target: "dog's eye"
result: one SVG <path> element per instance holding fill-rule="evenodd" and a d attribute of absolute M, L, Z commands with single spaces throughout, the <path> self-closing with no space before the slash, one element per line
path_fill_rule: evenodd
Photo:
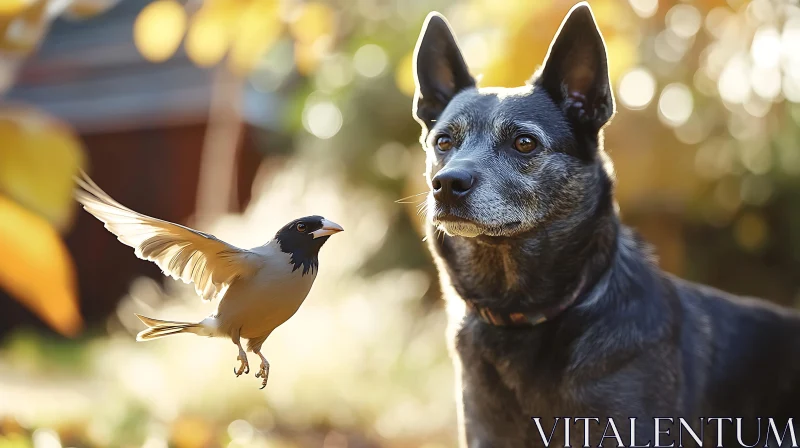
<path fill-rule="evenodd" d="M 306 230 L 306 225 L 303 223 L 299 223 L 296 225 L 296 229 L 300 232 L 305 232 Z"/>
<path fill-rule="evenodd" d="M 514 148 L 518 151 L 522 153 L 529 153 L 536 149 L 538 145 L 535 139 L 528 135 L 523 135 L 518 137 L 517 137 L 514 143 Z"/>
<path fill-rule="evenodd" d="M 451 137 L 444 135 L 437 137 L 436 143 L 436 147 L 441 151 L 446 151 L 450 150 L 453 146 L 453 143 Z"/>

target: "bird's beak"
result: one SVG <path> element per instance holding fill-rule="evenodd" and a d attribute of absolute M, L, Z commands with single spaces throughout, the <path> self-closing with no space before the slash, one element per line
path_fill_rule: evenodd
<path fill-rule="evenodd" d="M 336 233 L 341 232 L 344 230 L 341 226 L 333 222 L 323 218 L 322 222 L 323 226 L 322 228 L 312 232 L 311 233 L 314 239 L 321 237 L 326 236 L 332 235 Z"/>

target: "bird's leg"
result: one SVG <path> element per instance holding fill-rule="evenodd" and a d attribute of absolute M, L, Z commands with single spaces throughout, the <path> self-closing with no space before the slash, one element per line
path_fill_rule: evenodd
<path fill-rule="evenodd" d="M 260 369 L 261 370 L 254 375 L 258 378 L 260 377 L 263 378 L 262 385 L 261 389 L 263 389 L 267 384 L 270 366 L 265 356 L 261 353 L 260 348 L 253 351 L 262 359 Z"/>
<path fill-rule="evenodd" d="M 247 358 L 246 353 L 242 347 L 241 344 L 238 332 L 232 339 L 239 349 L 239 354 L 237 358 L 241 363 L 239 369 L 234 368 L 234 373 L 238 378 L 242 373 L 249 374 L 249 364 Z"/>

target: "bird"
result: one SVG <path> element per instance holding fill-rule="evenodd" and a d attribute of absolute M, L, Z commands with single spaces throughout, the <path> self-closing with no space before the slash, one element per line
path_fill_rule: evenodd
<path fill-rule="evenodd" d="M 193 283 L 196 293 L 205 301 L 218 300 L 217 311 L 197 323 L 157 319 L 135 314 L 148 328 L 137 334 L 136 341 L 146 341 L 177 334 L 186 333 L 209 337 L 229 338 L 238 348 L 239 367 L 233 369 L 236 377 L 250 372 L 249 362 L 240 340 L 247 339 L 247 349 L 261 358 L 261 366 L 255 376 L 262 379 L 261 389 L 267 386 L 270 364 L 261 350 L 264 342 L 275 329 L 294 315 L 309 293 L 319 270 L 318 252 L 331 235 L 344 231 L 341 226 L 318 215 L 308 216 L 293 220 L 285 225 L 264 245 L 248 249 L 238 248 L 211 235 L 185 226 L 141 214 L 119 203 L 101 189 L 86 173 L 82 171 L 76 178 L 75 198 L 84 209 L 104 223 L 105 227 L 121 242 L 135 249 L 136 257 L 156 263 L 164 274 L 187 283 Z"/>

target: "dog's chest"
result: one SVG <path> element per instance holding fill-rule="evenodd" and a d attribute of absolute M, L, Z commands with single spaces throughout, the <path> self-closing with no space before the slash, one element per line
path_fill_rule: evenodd
<path fill-rule="evenodd" d="M 608 403 L 608 393 L 618 393 L 618 388 L 607 388 L 604 380 L 598 382 L 598 390 L 576 379 L 569 371 L 565 346 L 556 351 L 547 331 L 502 331 L 478 321 L 470 322 L 468 318 L 456 335 L 455 350 L 462 369 L 464 425 L 469 446 L 480 446 L 490 440 L 490 446 L 513 448 L 535 446 L 543 446 L 542 437 L 550 440 L 550 446 L 565 446 L 567 437 L 572 446 L 583 446 L 585 436 L 583 424 L 575 424 L 574 417 L 610 416 L 604 403 Z M 616 446 L 611 439 L 603 440 L 604 425 L 593 423 L 588 426 L 590 440 L 602 441 L 601 446 Z M 627 427 L 619 427 L 621 437 L 631 437 Z M 618 421 L 627 421 L 622 415 Z"/>
<path fill-rule="evenodd" d="M 508 440 L 507 444 L 496 445 L 512 447 L 527 446 L 519 441 L 539 440 L 538 429 L 531 419 L 538 416 L 546 433 L 550 433 L 555 417 L 578 415 L 582 410 L 575 404 L 568 386 L 569 382 L 561 367 L 559 358 L 553 356 L 546 346 L 546 341 L 538 332 L 503 331 L 468 317 L 456 332 L 454 350 L 462 371 L 463 406 L 468 439 L 497 441 Z M 555 434 L 556 440 L 564 435 Z"/>
<path fill-rule="evenodd" d="M 539 410 L 556 415 L 561 411 L 572 406 L 569 394 L 564 390 L 568 380 L 565 367 L 564 357 L 547 346 L 546 334 L 531 329 L 511 330 L 490 326 L 472 317 L 466 319 L 456 336 L 455 348 L 463 366 L 465 377 L 477 391 L 488 395 L 501 396 L 509 400 L 514 400 L 521 410 Z"/>

